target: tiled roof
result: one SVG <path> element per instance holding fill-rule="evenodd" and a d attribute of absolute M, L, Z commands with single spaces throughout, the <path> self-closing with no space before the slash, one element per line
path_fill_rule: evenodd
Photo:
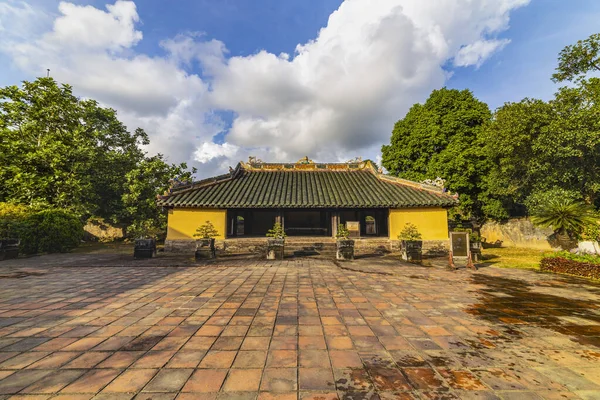
<path fill-rule="evenodd" d="M 159 196 L 158 205 L 166 207 L 242 208 L 393 208 L 416 207 L 449 207 L 457 204 L 456 198 L 434 187 L 387 176 L 377 172 L 371 163 L 368 161 L 343 164 L 317 164 L 310 162 L 293 164 L 241 163 L 227 175 L 223 175 L 185 186 L 180 186 L 164 196 Z"/>

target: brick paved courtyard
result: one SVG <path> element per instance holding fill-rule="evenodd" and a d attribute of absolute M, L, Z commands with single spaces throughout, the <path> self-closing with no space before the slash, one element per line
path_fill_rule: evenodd
<path fill-rule="evenodd" d="M 600 399 L 600 286 L 580 280 L 520 270 L 483 268 L 475 273 L 404 265 L 392 260 L 370 259 L 338 265 L 329 261 L 300 259 L 275 263 L 247 260 L 222 261 L 214 265 L 173 267 L 137 267 L 132 263 L 119 267 L 73 267 L 52 267 L 52 258 L 35 258 L 12 264 L 0 263 L 0 399 L 249 399 L 446 399 L 555 399 Z"/>

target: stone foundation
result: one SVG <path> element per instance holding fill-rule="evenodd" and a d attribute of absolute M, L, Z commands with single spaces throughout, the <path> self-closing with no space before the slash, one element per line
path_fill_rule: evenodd
<path fill-rule="evenodd" d="M 236 238 L 234 239 L 216 240 L 215 244 L 217 255 L 252 254 L 263 256 L 266 254 L 267 244 L 267 238 Z M 368 239 L 355 239 L 355 254 L 358 256 L 362 255 L 377 254 L 381 255 L 388 254 L 400 254 L 400 240 L 395 240 L 370 238 Z M 448 255 L 449 249 L 449 240 L 423 240 L 423 255 L 426 257 L 443 256 Z M 166 240 L 164 246 L 165 252 L 181 252 L 194 253 L 196 249 L 196 240 Z M 335 244 L 335 239 L 331 238 L 307 238 L 296 237 L 286 239 L 286 246 L 292 247 L 294 243 L 305 243 L 310 241 Z"/>

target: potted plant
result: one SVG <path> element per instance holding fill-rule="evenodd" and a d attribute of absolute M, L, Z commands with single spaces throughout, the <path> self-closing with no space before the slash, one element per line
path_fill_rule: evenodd
<path fill-rule="evenodd" d="M 337 228 L 336 239 L 337 237 L 336 244 L 337 248 L 336 255 L 337 260 L 354 260 L 354 249 L 355 241 L 349 238 L 349 231 L 345 224 L 340 223 Z"/>
<path fill-rule="evenodd" d="M 469 238 L 470 250 L 473 262 L 479 262 L 481 259 L 482 255 L 481 251 L 482 247 L 482 240 L 481 236 L 477 233 L 470 233 Z"/>
<path fill-rule="evenodd" d="M 267 260 L 283 260 L 284 256 L 284 249 L 285 239 L 286 235 L 282 226 L 280 222 L 276 222 L 273 227 L 273 228 L 268 231 L 266 235 L 269 239 L 267 241 Z"/>
<path fill-rule="evenodd" d="M 195 259 L 211 259 L 216 257 L 215 242 L 215 237 L 219 236 L 219 233 L 211 222 L 207 220 L 204 224 L 198 227 L 195 234 L 192 236 L 201 238 L 196 241 Z"/>
<path fill-rule="evenodd" d="M 407 223 L 403 229 L 398 236 L 398 239 L 401 240 L 401 246 L 402 258 L 407 261 L 412 262 L 420 262 L 422 259 L 422 236 L 415 225 L 411 223 Z"/>

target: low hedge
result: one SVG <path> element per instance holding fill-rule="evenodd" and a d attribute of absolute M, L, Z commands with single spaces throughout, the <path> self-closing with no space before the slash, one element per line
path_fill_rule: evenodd
<path fill-rule="evenodd" d="M 41 211 L 20 206 L 7 205 L 6 203 L 0 203 L 0 237 L 17 238 L 21 241 L 19 251 L 25 254 L 48 253 L 67 252 L 78 246 L 83 236 L 83 223 L 79 217 L 65 210 L 53 209 L 47 209 Z"/>
<path fill-rule="evenodd" d="M 580 256 L 562 252 L 555 255 L 543 258 L 540 263 L 540 269 L 547 272 L 562 273 L 596 279 L 600 279 L 600 257 L 588 255 Z"/>

